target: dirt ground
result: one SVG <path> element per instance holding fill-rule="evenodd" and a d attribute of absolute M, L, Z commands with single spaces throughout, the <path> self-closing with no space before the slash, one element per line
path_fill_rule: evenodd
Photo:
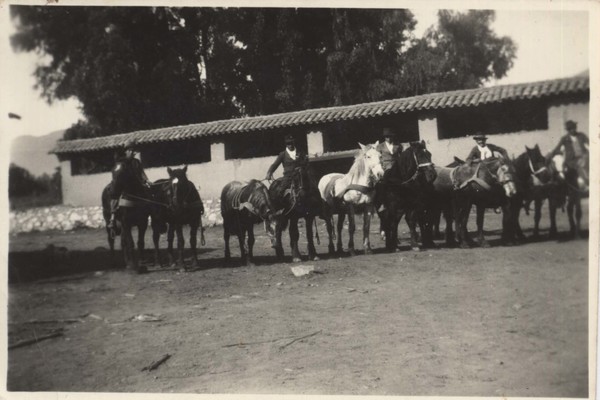
<path fill-rule="evenodd" d="M 297 278 L 291 271 L 292 263 L 276 263 L 270 244 L 261 227 L 256 226 L 258 267 L 241 267 L 237 261 L 224 265 L 221 228 L 207 229 L 200 268 L 184 274 L 173 268 L 152 267 L 147 275 L 135 276 L 111 267 L 103 230 L 23 234 L 10 237 L 12 278 L 9 287 L 9 345 L 62 329 L 60 336 L 8 351 L 8 390 L 13 391 L 143 392 L 172 393 L 255 393 L 376 395 L 588 397 L 588 239 L 547 241 L 547 213 L 542 221 L 543 239 L 512 248 L 499 245 L 499 216 L 489 213 L 486 225 L 492 249 L 444 249 L 415 252 L 408 249 L 405 222 L 401 223 L 402 252 L 386 254 L 373 226 L 372 242 L 376 251 L 373 256 L 327 258 L 324 226 L 320 223 L 321 244 L 316 248 L 324 259 L 300 263 L 314 266 L 317 272 Z M 170 358 L 153 371 L 141 371 L 168 353 Z M 531 235 L 532 217 L 521 216 L 526 235 Z M 567 230 L 566 215 L 559 212 L 559 231 Z M 48 244 L 69 249 L 65 252 L 44 250 Z M 238 255 L 236 240 L 231 242 L 234 257 Z"/>

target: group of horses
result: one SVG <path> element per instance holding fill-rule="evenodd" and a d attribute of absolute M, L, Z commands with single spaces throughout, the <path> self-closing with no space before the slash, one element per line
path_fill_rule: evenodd
<path fill-rule="evenodd" d="M 556 209 L 567 207 L 571 235 L 580 235 L 581 199 L 586 193 L 589 182 L 584 164 L 577 170 L 566 168 L 562 156 L 543 157 L 538 144 L 511 161 L 499 155 L 484 160 L 464 161 L 457 158 L 451 165 L 440 167 L 435 165 L 424 141 L 411 142 L 397 157 L 386 172 L 382 167 L 377 144 L 361 145 L 347 174 L 333 173 L 325 175 L 317 182 L 310 167 L 297 167 L 290 178 L 268 182 L 257 180 L 246 182 L 233 181 L 224 186 L 221 195 L 221 208 L 226 261 L 231 257 L 229 242 L 231 235 L 238 236 L 242 264 L 253 265 L 254 225 L 263 223 L 279 261 L 284 257 L 282 234 L 288 226 L 293 261 L 300 261 L 298 221 L 304 218 L 309 260 L 319 260 L 314 243 L 317 217 L 326 222 L 329 254 L 343 254 L 342 233 L 346 216 L 348 216 L 348 252 L 354 256 L 355 214 L 363 213 L 363 248 L 365 255 L 372 252 L 369 236 L 371 217 L 378 212 L 386 250 L 398 252 L 398 225 L 404 216 L 410 231 L 410 243 L 413 250 L 437 247 L 433 239 L 439 237 L 441 215 L 446 219 L 445 241 L 448 246 L 470 247 L 475 244 L 468 235 L 467 223 L 472 206 L 476 206 L 477 236 L 480 247 L 490 246 L 483 235 L 485 209 L 502 210 L 502 243 L 510 245 L 526 239 L 518 222 L 522 208 L 529 214 L 529 204 L 534 203 L 534 237 L 538 237 L 542 203 L 548 198 L 550 221 L 550 238 L 556 237 Z M 178 266 L 185 269 L 183 256 L 184 242 L 182 227 L 189 224 L 194 267 L 198 265 L 197 250 L 197 231 L 203 232 L 200 220 L 204 210 L 197 188 L 186 176 L 187 166 L 179 169 L 167 169 L 169 176 L 145 187 L 127 168 L 113 168 L 113 182 L 105 188 L 102 197 L 105 220 L 110 218 L 109 196 L 111 189 L 122 193 L 117 214 L 117 229 L 107 229 L 110 247 L 114 251 L 114 237 L 120 234 L 127 267 L 136 272 L 146 272 L 135 253 L 131 227 L 138 226 L 138 248 L 141 255 L 144 249 L 144 235 L 150 219 L 153 232 L 154 262 L 162 265 L 159 252 L 159 236 L 167 231 L 169 263 L 174 264 L 173 244 L 175 233 L 178 238 Z M 339 218 L 334 230 L 334 215 Z"/>

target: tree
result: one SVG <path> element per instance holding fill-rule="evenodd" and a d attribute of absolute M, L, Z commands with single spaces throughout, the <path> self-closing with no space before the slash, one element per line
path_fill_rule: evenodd
<path fill-rule="evenodd" d="M 71 7 L 49 7 L 11 6 L 11 14 L 17 25 L 17 32 L 10 40 L 17 51 L 38 51 L 50 61 L 37 67 L 36 77 L 43 96 L 49 101 L 74 97 L 80 100 L 86 120 L 77 123 L 67 131 L 66 138 L 88 137 L 251 115 L 267 114 L 312 108 L 361 103 L 438 91 L 477 87 L 489 79 L 503 77 L 512 65 L 516 49 L 510 38 L 496 36 L 490 27 L 495 14 L 491 11 L 439 12 L 439 25 L 418 41 L 411 36 L 416 22 L 410 10 L 364 9 L 257 8 Z"/>
<path fill-rule="evenodd" d="M 439 23 L 437 28 L 428 30 L 423 38 L 415 41 L 405 55 L 406 62 L 396 80 L 406 95 L 414 95 L 431 92 L 473 88 L 479 87 L 491 78 L 499 79 L 504 77 L 513 64 L 517 48 L 514 42 L 508 37 L 499 37 L 491 30 L 490 25 L 496 16 L 492 10 L 472 10 L 462 13 L 443 10 L 438 13 Z"/>

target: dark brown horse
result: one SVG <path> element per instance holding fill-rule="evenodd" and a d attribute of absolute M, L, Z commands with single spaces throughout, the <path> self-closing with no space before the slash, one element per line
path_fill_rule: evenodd
<path fill-rule="evenodd" d="M 308 166 L 304 167 L 297 167 L 291 177 L 277 179 L 269 186 L 269 196 L 275 210 L 280 213 L 275 220 L 275 247 L 277 258 L 282 261 L 284 254 L 282 243 L 282 233 L 289 224 L 290 245 L 291 245 L 293 261 L 297 262 L 301 261 L 301 255 L 298 246 L 299 235 L 298 222 L 300 218 L 304 218 L 306 226 L 306 235 L 308 242 L 308 255 L 310 260 L 318 260 L 313 240 L 313 224 L 316 216 L 323 216 L 323 207 L 322 200 L 315 181 Z"/>
<path fill-rule="evenodd" d="M 154 185 L 159 188 L 162 193 L 162 199 L 166 199 L 166 211 L 164 208 L 162 214 L 168 224 L 167 240 L 168 246 L 169 264 L 175 266 L 175 257 L 173 253 L 173 245 L 175 233 L 177 236 L 177 245 L 178 253 L 176 265 L 183 270 L 187 269 L 184 260 L 184 253 L 185 241 L 183 233 L 183 226 L 190 225 L 190 245 L 192 252 L 192 257 L 193 267 L 197 268 L 199 265 L 197 255 L 197 237 L 198 229 L 201 229 L 201 237 L 203 240 L 203 234 L 201 224 L 201 217 L 204 213 L 204 207 L 200 196 L 193 182 L 189 181 L 187 177 L 187 165 L 182 168 L 176 169 L 167 168 L 169 179 L 164 179 L 156 181 Z M 156 251 L 155 254 L 155 260 L 160 263 L 158 251 L 158 242 L 162 229 L 158 229 L 152 233 Z"/>
<path fill-rule="evenodd" d="M 271 237 L 273 234 L 269 222 L 275 217 L 275 211 L 270 200 L 267 187 L 261 182 L 257 180 L 252 180 L 246 183 L 235 181 L 228 183 L 223 189 L 221 195 L 221 213 L 223 217 L 223 224 L 225 248 L 225 260 L 229 261 L 231 256 L 230 251 L 229 240 L 231 235 L 237 235 L 240 247 L 241 259 L 243 265 L 254 265 L 253 254 L 253 246 L 255 242 L 254 233 L 254 225 L 261 222 L 265 222 L 265 228 Z M 247 245 L 246 242 L 246 232 L 248 236 Z"/>
<path fill-rule="evenodd" d="M 564 180 L 560 178 L 553 161 L 544 157 L 541 153 L 539 146 L 537 145 L 532 148 L 526 147 L 526 151 L 517 157 L 514 162 L 518 192 L 515 201 L 515 207 L 517 226 L 517 236 L 524 238 L 518 221 L 521 207 L 525 207 L 526 213 L 529 214 L 529 203 L 534 202 L 534 221 L 533 238 L 539 238 L 539 225 L 541 218 L 541 210 L 544 200 L 548 199 L 548 203 L 550 223 L 549 238 L 556 238 L 557 234 L 556 219 L 556 210 L 564 206 L 566 199 L 566 185 Z"/>
<path fill-rule="evenodd" d="M 383 191 L 382 195 L 384 210 L 379 213 L 385 233 L 386 247 L 387 251 L 397 251 L 398 233 L 398 225 L 405 214 L 411 235 L 411 246 L 413 250 L 419 250 L 418 237 L 415 224 L 419 223 L 421 229 L 423 245 L 428 247 L 433 245 L 430 228 L 431 222 L 428 204 L 431 200 L 432 184 L 436 177 L 436 172 L 431 158 L 431 154 L 426 148 L 425 142 L 412 142 L 408 148 L 398 155 L 391 168 L 385 173 L 379 190 Z"/>

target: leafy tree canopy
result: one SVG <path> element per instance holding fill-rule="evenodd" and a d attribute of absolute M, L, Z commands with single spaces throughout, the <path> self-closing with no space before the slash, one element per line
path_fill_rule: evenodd
<path fill-rule="evenodd" d="M 17 51 L 35 51 L 44 56 L 35 73 L 38 88 L 48 101 L 76 97 L 81 103 L 86 120 L 77 123 L 67 131 L 66 138 L 101 136 L 136 130 L 193 123 L 249 115 L 267 114 L 312 108 L 361 103 L 438 91 L 478 87 L 490 79 L 503 77 L 512 66 L 517 47 L 509 37 L 497 37 L 490 26 L 494 18 L 494 11 L 438 12 L 438 26 L 429 30 L 423 38 L 415 39 L 412 33 L 416 22 L 410 10 L 359 9 L 261 8 L 61 7 L 11 6 L 11 14 L 18 31 L 10 40 Z"/>

